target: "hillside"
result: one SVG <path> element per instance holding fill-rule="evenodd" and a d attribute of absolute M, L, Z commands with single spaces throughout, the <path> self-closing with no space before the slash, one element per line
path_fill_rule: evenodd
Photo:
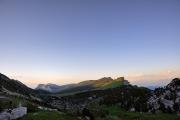
<path fill-rule="evenodd" d="M 11 79 L 6 76 L 2 74 L 0 74 L 0 111 L 4 109 L 12 107 L 11 102 L 15 108 L 16 107 L 20 105 L 18 104 L 24 104 L 26 107 L 28 102 L 28 106 L 30 103 L 32 107 L 34 104 L 39 105 L 46 105 L 46 103 L 44 103 L 42 99 L 41 99 L 38 97 L 42 95 L 40 94 L 47 94 L 47 92 L 36 90 L 30 88 L 25 85 L 19 81 L 17 80 Z M 32 108 L 27 108 L 30 109 Z"/>
<path fill-rule="evenodd" d="M 96 106 L 103 105 L 117 105 L 122 108 L 126 110 L 134 109 L 136 111 L 142 111 L 146 112 L 148 111 L 147 106 L 147 100 L 149 99 L 152 91 L 146 88 L 141 88 L 129 85 L 127 86 L 122 85 L 122 86 L 110 89 L 100 90 L 95 90 L 86 92 L 82 92 L 77 94 L 60 97 L 58 96 L 50 96 L 43 99 L 47 101 L 46 102 L 53 106 L 63 110 L 64 109 L 75 111 L 78 109 L 79 109 L 84 106 L 88 107 L 88 106 L 92 104 L 96 104 Z"/>
<path fill-rule="evenodd" d="M 40 119 L 49 120 L 50 118 L 55 120 L 60 118 L 63 120 L 77 120 L 77 118 L 66 114 L 62 112 L 59 112 L 51 106 L 46 104 L 43 100 L 38 97 L 42 95 L 40 94 L 47 95 L 47 92 L 46 92 L 39 90 L 34 90 L 28 87 L 22 83 L 16 80 L 11 79 L 6 76 L 2 74 L 0 74 L 0 120 L 14 119 L 31 120 L 38 120 Z M 23 115 L 25 117 L 21 118 L 21 113 L 24 112 Z M 24 108 L 25 111 L 21 111 L 23 110 L 20 108 Z M 36 115 L 36 116 L 33 115 L 37 114 Z M 27 112 L 27 116 L 26 114 Z"/>
<path fill-rule="evenodd" d="M 2 92 L 13 93 L 11 94 L 16 93 L 24 95 L 29 96 L 34 93 L 36 92 L 32 89 L 28 87 L 19 81 L 11 79 L 4 75 L 0 73 L 0 91 Z"/>
<path fill-rule="evenodd" d="M 93 116 L 98 116 L 102 114 L 104 115 L 103 109 L 109 108 L 111 106 L 119 107 L 120 108 L 124 111 L 135 112 L 158 113 L 160 112 L 164 113 L 179 114 L 180 108 L 180 98 L 179 94 L 180 90 L 180 79 L 176 78 L 171 81 L 168 85 L 163 88 L 158 88 L 154 91 L 144 87 L 140 87 L 129 85 L 121 85 L 121 86 L 110 89 L 96 90 L 78 93 L 76 94 L 64 96 L 52 95 L 54 96 L 46 96 L 45 101 L 51 105 L 59 109 L 75 114 L 79 111 L 82 111 L 82 108 L 86 107 L 87 108 L 95 115 Z"/>

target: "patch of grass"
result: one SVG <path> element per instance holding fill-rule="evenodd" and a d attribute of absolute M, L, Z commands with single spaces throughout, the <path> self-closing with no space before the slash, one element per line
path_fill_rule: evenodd
<path fill-rule="evenodd" d="M 56 111 L 37 111 L 39 112 L 29 113 L 27 115 L 20 119 L 18 120 L 78 120 L 78 119 L 72 116 L 68 115 L 67 114 Z"/>
<path fill-rule="evenodd" d="M 8 98 L 0 99 L 0 111 L 3 111 L 5 109 L 11 109 L 21 106 L 19 105 L 26 107 L 27 107 L 28 112 L 35 112 L 39 109 L 37 107 L 39 106 L 34 103 L 26 100 L 19 97 L 6 97 Z"/>
<path fill-rule="evenodd" d="M 175 114 L 170 114 L 160 113 L 156 114 L 146 113 L 132 112 L 128 112 L 123 110 L 116 106 L 110 106 L 112 107 L 108 107 L 104 108 L 108 111 L 109 114 L 104 118 L 102 118 L 98 117 L 97 120 L 180 120 L 180 116 L 178 116 Z"/>

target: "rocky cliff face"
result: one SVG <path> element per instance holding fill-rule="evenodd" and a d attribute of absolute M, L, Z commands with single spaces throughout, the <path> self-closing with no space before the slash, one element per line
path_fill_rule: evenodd
<path fill-rule="evenodd" d="M 156 112 L 161 110 L 161 111 L 170 113 L 171 112 L 175 112 L 179 113 L 180 111 L 180 79 L 178 78 L 176 78 L 172 80 L 167 86 L 163 88 L 159 88 L 155 89 L 152 95 L 148 101 L 148 105 L 149 111 L 154 112 Z"/>

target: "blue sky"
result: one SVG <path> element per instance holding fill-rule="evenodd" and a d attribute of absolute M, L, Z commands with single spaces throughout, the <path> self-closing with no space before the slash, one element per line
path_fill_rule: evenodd
<path fill-rule="evenodd" d="M 145 81 L 147 74 L 149 80 L 156 78 L 157 79 L 168 79 L 172 77 L 178 77 L 180 74 L 180 0 L 12 0 L 0 0 L 0 72 L 21 80 L 29 86 L 33 87 L 39 83 L 45 83 L 52 82 L 58 84 L 63 84 L 77 82 L 88 79 L 97 79 L 101 77 L 108 76 L 116 77 L 119 76 L 127 76 L 127 78 L 137 81 L 141 79 Z"/>

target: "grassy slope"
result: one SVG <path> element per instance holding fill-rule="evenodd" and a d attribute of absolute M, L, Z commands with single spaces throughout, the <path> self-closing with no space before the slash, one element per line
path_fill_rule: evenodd
<path fill-rule="evenodd" d="M 104 89 L 115 88 L 120 86 L 124 83 L 121 81 L 117 81 L 115 80 L 107 84 L 105 84 L 102 88 Z"/>
<path fill-rule="evenodd" d="M 59 94 L 55 94 L 61 96 L 74 95 L 74 94 L 88 91 L 97 90 L 102 90 L 106 89 L 115 88 L 121 86 L 123 83 L 123 81 L 114 80 L 112 81 L 107 82 L 103 81 L 99 81 L 92 85 L 83 87 L 82 86 L 80 87 L 75 88 L 63 91 L 63 92 Z M 80 88 L 82 87 L 83 89 Z"/>
<path fill-rule="evenodd" d="M 156 114 L 144 113 L 130 112 L 126 112 L 115 106 L 113 107 L 109 107 L 104 109 L 108 110 L 109 114 L 103 118 L 97 118 L 97 120 L 180 120 L 180 116 L 178 116 L 175 114 L 168 114 L 160 113 Z"/>
<path fill-rule="evenodd" d="M 79 120 L 77 118 L 67 115 L 67 114 L 55 111 L 37 111 L 39 112 L 32 113 L 28 113 L 27 115 L 20 119 L 18 120 Z"/>
<path fill-rule="evenodd" d="M 63 95 L 71 95 L 71 94 L 83 92 L 88 91 L 103 89 L 113 88 L 118 87 L 122 85 L 122 80 L 120 79 L 113 80 L 113 79 L 109 77 L 107 77 L 97 80 L 91 80 L 85 81 L 78 83 L 76 87 L 71 87 L 73 88 L 66 89 L 58 93 L 58 94 L 62 96 Z"/>

